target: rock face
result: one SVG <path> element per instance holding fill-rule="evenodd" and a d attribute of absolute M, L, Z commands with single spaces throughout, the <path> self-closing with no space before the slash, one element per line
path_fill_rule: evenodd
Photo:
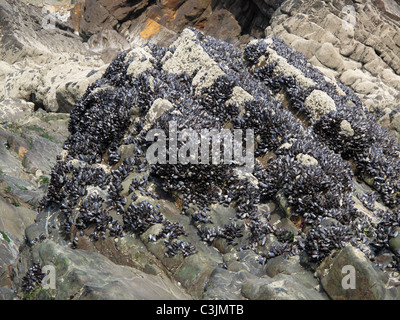
<path fill-rule="evenodd" d="M 367 259 L 363 253 L 357 249 L 349 246 L 345 248 L 331 261 L 332 265 L 326 266 L 329 262 L 327 260 L 321 268 L 325 267 L 329 270 L 327 274 L 323 275 L 321 283 L 325 290 L 332 299 L 359 300 L 383 300 L 391 297 L 386 297 L 386 295 L 390 293 L 386 290 L 386 285 L 388 282 L 388 277 L 381 273 L 377 267 Z M 354 280 L 355 288 L 347 288 L 341 281 L 337 281 L 338 279 L 343 278 L 343 273 L 347 273 L 346 269 L 343 269 L 347 266 L 350 266 L 354 268 Z"/>
<path fill-rule="evenodd" d="M 18 1 L 0 1 L 0 26 L 1 30 L 0 37 L 0 58 L 1 62 L 0 79 L 1 84 L 0 95 L 0 101 L 7 99 L 22 99 L 35 104 L 36 109 L 41 108 L 54 112 L 69 112 L 72 107 L 83 94 L 87 88 L 88 84 L 100 77 L 104 63 L 99 56 L 94 56 L 90 53 L 80 37 L 74 34 L 72 29 L 55 18 L 49 22 L 45 19 L 49 14 L 38 7 L 27 5 Z"/>
<path fill-rule="evenodd" d="M 112 29 L 117 31 L 131 43 L 143 44 L 150 40 L 159 44 L 169 45 L 176 37 L 178 33 L 188 26 L 192 26 L 204 31 L 208 35 L 235 42 L 243 35 L 248 34 L 258 37 L 264 35 L 264 30 L 268 25 L 270 18 L 283 0 L 265 1 L 256 0 L 252 1 L 230 1 L 192 0 L 187 1 L 173 0 L 165 0 L 156 2 L 150 1 L 138 1 L 133 4 L 126 0 L 116 1 L 93 1 L 85 1 L 85 8 L 79 26 L 79 33 L 87 39 L 105 29 Z"/>
<path fill-rule="evenodd" d="M 13 0 L 0 3 L 0 299 L 314 299 L 399 299 L 400 216 L 399 103 L 400 84 L 398 5 L 396 1 L 355 2 L 306 0 L 266 1 L 135 1 L 93 1 L 77 2 L 63 1 L 61 6 L 73 7 L 68 24 L 57 19 L 53 28 L 44 28 L 47 11 Z M 206 128 L 224 132 L 253 130 L 254 135 L 242 141 L 247 155 L 228 163 L 203 163 L 204 157 L 184 142 L 188 131 L 198 138 Z M 45 266 L 54 266 L 56 289 L 47 289 L 40 281 Z M 342 281 L 349 266 L 355 268 L 355 288 L 345 289 Z M 174 163 L 172 127 L 177 129 L 179 163 Z M 168 149 L 150 139 L 164 134 Z M 163 163 L 150 163 L 149 154 Z M 58 8 L 59 0 L 48 3 Z M 262 38 L 248 41 L 251 36 Z"/>
<path fill-rule="evenodd" d="M 35 223 L 25 229 L 26 243 L 21 249 L 20 259 L 13 265 L 13 285 L 20 298 L 129 298 L 149 298 L 156 291 L 160 299 L 326 299 L 363 298 L 369 289 L 374 297 L 395 298 L 399 295 L 393 276 L 399 269 L 395 227 L 399 222 L 399 210 L 400 147 L 389 133 L 381 128 L 360 98 L 344 84 L 334 81 L 312 66 L 301 53 L 287 46 L 278 37 L 253 40 L 241 51 L 226 42 L 207 36 L 193 28 L 187 28 L 168 48 L 150 45 L 122 53 L 110 64 L 101 78 L 91 84 L 71 112 L 68 128 L 70 133 L 51 173 L 51 180 Z M 235 158 L 229 163 L 195 162 L 206 160 L 183 144 L 185 128 L 199 135 L 204 129 L 255 131 L 241 147 L 254 154 L 254 163 Z M 32 286 L 32 275 L 47 264 L 53 264 L 57 275 L 56 289 L 48 291 L 39 285 Z M 338 287 L 342 280 L 341 268 L 344 263 L 355 266 L 359 273 L 357 281 L 362 284 L 349 294 Z M 161 161 L 166 150 L 155 142 L 153 129 L 157 129 L 158 143 L 164 134 L 169 147 L 176 141 L 180 159 L 175 163 L 171 148 L 166 162 L 152 163 L 149 154 Z M 373 291 L 375 279 L 379 279 L 380 287 Z M 175 125 L 178 140 L 170 135 Z M 251 152 L 252 138 L 256 142 Z M 113 268 L 118 274 L 109 274 Z M 391 278 L 387 284 L 382 280 Z"/>
<path fill-rule="evenodd" d="M 50 241 L 45 241 L 35 247 L 33 254 L 38 257 L 42 265 L 54 264 L 57 276 L 56 289 L 54 293 L 52 289 L 43 290 L 30 296 L 31 299 L 50 299 L 64 300 L 68 299 L 81 300 L 135 300 L 152 299 L 156 300 L 187 299 L 191 298 L 176 283 L 172 283 L 169 279 L 163 279 L 154 275 L 145 273 L 129 267 L 116 265 L 101 255 L 91 252 L 78 250 L 74 251 L 71 249 L 56 244 Z"/>

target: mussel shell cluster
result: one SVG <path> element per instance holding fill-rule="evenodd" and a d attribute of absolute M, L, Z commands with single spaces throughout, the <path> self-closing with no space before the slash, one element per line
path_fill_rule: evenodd
<path fill-rule="evenodd" d="M 220 238 L 240 250 L 251 249 L 260 255 L 260 262 L 281 255 L 307 254 L 311 261 L 319 263 L 333 250 L 350 244 L 362 248 L 369 255 L 377 255 L 380 248 L 387 249 L 389 240 L 395 236 L 393 226 L 398 222 L 396 210 L 379 213 L 372 206 L 377 200 L 394 209 L 400 202 L 400 174 L 399 147 L 387 132 L 378 126 L 359 98 L 346 86 L 329 82 L 321 72 L 312 67 L 301 54 L 285 45 L 283 41 L 273 38 L 271 42 L 253 41 L 242 51 L 223 41 L 206 36 L 200 31 L 190 28 L 195 37 L 192 41 L 217 64 L 224 74 L 198 93 L 192 83 L 196 74 L 174 74 L 163 70 L 163 64 L 178 50 L 172 44 L 168 49 L 149 44 L 146 49 L 152 55 L 151 68 L 134 77 L 126 71 L 133 60 L 126 61 L 127 53 L 122 53 L 112 62 L 102 78 L 89 86 L 87 91 L 71 112 L 69 128 L 71 134 L 63 147 L 69 155 L 59 159 L 52 171 L 48 193 L 41 203 L 43 209 L 51 205 L 60 206 L 61 229 L 77 248 L 77 239 L 73 233 L 74 227 L 82 231 L 95 227 L 90 237 L 97 242 L 107 236 L 120 237 L 127 233 L 142 234 L 155 224 L 162 224 L 162 232 L 148 237 L 152 241 L 163 239 L 168 258 L 179 253 L 186 257 L 196 253 L 196 246 L 183 240 L 187 233 L 183 225 L 166 220 L 159 208 L 143 198 L 157 200 L 161 193 L 149 189 L 154 184 L 169 200 L 178 199 L 181 213 L 190 216 L 198 231 L 198 240 L 212 245 Z M 145 126 L 147 113 L 158 98 L 167 100 L 174 106 L 151 124 L 151 128 L 162 129 L 167 135 L 170 121 L 176 121 L 178 130 L 191 129 L 199 133 L 203 129 L 253 129 L 256 139 L 254 154 L 257 159 L 250 178 L 238 174 L 239 167 L 234 164 L 148 164 L 145 155 L 150 144 L 145 138 L 149 128 Z M 254 70 L 262 55 L 268 58 L 267 48 L 273 50 L 304 75 L 315 82 L 315 86 L 304 90 L 294 77 L 273 74 L 277 64 L 272 62 Z M 260 210 L 260 204 L 271 202 L 284 204 L 288 216 L 298 227 L 297 234 L 272 225 L 266 217 L 271 213 Z M 304 103 L 313 90 L 321 90 L 335 102 L 336 110 L 314 120 Z M 355 178 L 367 181 L 377 194 L 360 200 L 378 216 L 378 225 L 356 210 L 353 199 Z M 224 225 L 215 225 L 210 212 L 217 205 L 232 208 L 236 211 L 236 222 Z M 232 99 L 235 87 L 240 87 L 252 97 L 242 103 L 228 102 Z M 351 127 L 355 135 L 344 135 L 340 125 L 345 119 Z M 123 195 L 123 183 L 130 175 L 141 173 L 144 177 L 134 176 L 130 182 L 128 192 Z M 267 238 L 272 233 L 280 243 L 265 250 Z M 277 92 L 288 97 L 289 108 L 277 97 Z M 324 219 L 334 219 L 335 225 L 321 226 Z M 246 234 L 245 245 L 237 246 L 238 240 Z M 97 188 L 98 195 L 89 194 L 89 189 Z M 111 213 L 119 215 L 123 218 L 117 221 Z M 127 156 L 124 147 L 132 151 Z"/>

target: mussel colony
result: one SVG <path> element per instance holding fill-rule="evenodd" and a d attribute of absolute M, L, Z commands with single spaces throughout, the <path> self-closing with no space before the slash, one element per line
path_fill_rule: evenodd
<path fill-rule="evenodd" d="M 375 120 L 355 94 L 344 85 L 327 80 L 321 72 L 311 66 L 303 55 L 288 47 L 280 39 L 257 40 L 250 42 L 243 52 L 228 43 L 206 36 L 202 32 L 189 28 L 183 32 L 189 40 L 179 39 L 167 49 L 150 44 L 145 48 L 152 66 L 135 75 L 128 71 L 131 64 L 144 63 L 147 57 L 130 58 L 129 53 L 121 53 L 110 65 L 102 78 L 91 85 L 72 111 L 69 128 L 71 134 L 65 144 L 66 155 L 60 156 L 52 172 L 48 192 L 41 204 L 41 211 L 50 206 L 58 206 L 62 234 L 75 248 L 79 245 L 76 234 L 92 228 L 90 236 L 94 242 L 107 237 L 123 237 L 126 233 L 143 234 L 153 224 L 162 224 L 161 233 L 151 236 L 152 241 L 164 240 L 166 257 L 182 254 L 186 257 L 196 253 L 196 244 L 185 241 L 186 231 L 182 224 L 165 220 L 157 205 L 158 198 L 179 199 L 181 214 L 190 216 L 198 231 L 198 240 L 213 245 L 216 239 L 224 239 L 239 250 L 251 249 L 258 254 L 260 263 L 279 255 L 289 256 L 299 254 L 305 255 L 311 262 L 318 264 L 334 250 L 347 245 L 356 246 L 372 260 L 382 252 L 389 250 L 389 240 L 395 236 L 400 217 L 397 207 L 400 203 L 400 170 L 399 147 L 387 132 L 378 126 Z M 253 129 L 256 137 L 255 150 L 256 163 L 251 177 L 240 175 L 236 164 L 161 164 L 149 165 L 146 160 L 146 151 L 149 146 L 146 135 L 149 129 L 158 128 L 168 132 L 168 123 L 177 121 L 178 130 L 189 129 Z M 194 86 L 195 79 L 202 67 L 200 58 L 196 70 L 175 74 L 166 70 L 165 65 L 183 43 L 191 43 L 201 49 L 222 71 L 209 86 Z M 260 205 L 270 201 L 280 204 L 290 219 L 299 229 L 296 235 L 269 222 L 271 213 L 260 210 Z M 333 110 L 315 117 L 305 101 L 315 90 L 325 93 L 334 103 Z M 215 203 L 235 209 L 237 216 L 229 225 L 216 225 L 208 213 Z M 306 88 L 296 77 L 277 70 L 279 62 L 269 59 L 272 51 L 314 82 Z M 147 114 L 156 99 L 168 100 L 173 105 L 149 126 L 145 126 Z M 373 189 L 372 193 L 356 194 L 354 183 L 356 179 L 365 182 Z M 373 213 L 373 217 L 359 211 L 354 205 L 354 195 Z M 268 234 L 274 234 L 281 244 L 263 250 Z M 237 87 L 248 93 L 249 98 L 239 102 L 232 98 Z M 393 263 L 388 266 L 398 270 L 399 252 L 393 252 Z M 245 245 L 237 245 L 237 240 L 243 236 L 248 235 Z M 386 210 L 376 209 L 375 201 L 384 203 Z M 127 191 L 122 182 L 133 176 Z M 277 96 L 285 96 L 286 104 Z"/>

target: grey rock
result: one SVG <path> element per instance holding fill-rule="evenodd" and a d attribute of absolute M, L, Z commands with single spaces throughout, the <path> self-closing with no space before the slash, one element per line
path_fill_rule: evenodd
<path fill-rule="evenodd" d="M 0 121 L 12 121 L 33 113 L 34 109 L 34 104 L 30 102 L 27 102 L 21 99 L 6 99 L 0 102 Z"/>
<path fill-rule="evenodd" d="M 14 292 L 10 289 L 6 287 L 0 287 L 0 300 L 12 300 L 16 297 L 15 296 Z"/>
<path fill-rule="evenodd" d="M 190 299 L 189 295 L 175 283 L 166 280 L 162 280 L 156 276 L 144 273 L 138 270 L 129 267 L 116 265 L 100 254 L 81 250 L 73 250 L 63 246 L 58 245 L 52 241 L 46 240 L 33 248 L 33 256 L 37 255 L 42 266 L 51 265 L 55 266 L 56 278 L 56 290 L 49 289 L 48 295 L 57 299 L 75 299 L 84 300 L 88 299 L 113 300 L 125 300 L 158 299 L 156 300 Z"/>
<path fill-rule="evenodd" d="M 25 228 L 29 225 L 33 224 L 37 213 L 25 207 L 17 207 L 8 203 L 0 196 L 0 230 L 5 231 L 13 235 L 21 241 L 25 233 Z"/>
<path fill-rule="evenodd" d="M 244 299 L 241 293 L 241 287 L 242 283 L 239 280 L 236 272 L 229 271 L 223 268 L 217 267 L 212 272 L 205 288 L 203 299 L 208 300 L 240 300 Z"/>
<path fill-rule="evenodd" d="M 310 274 L 299 276 L 290 276 L 282 274 L 278 274 L 275 278 L 268 278 L 264 277 L 260 278 L 251 278 L 246 280 L 242 288 L 242 292 L 245 297 L 256 300 L 324 300 L 327 298 L 325 294 L 320 292 L 317 281 Z"/>
<path fill-rule="evenodd" d="M 268 260 L 265 266 L 265 274 L 272 278 L 281 273 L 289 275 L 298 273 L 303 272 L 305 272 L 305 270 L 300 264 L 300 260 L 299 256 L 290 257 L 289 259 L 285 259 L 283 256 L 279 256 Z"/>
<path fill-rule="evenodd" d="M 351 246 L 347 246 L 335 255 L 334 254 L 325 261 L 320 267 L 319 272 L 321 279 L 321 284 L 324 289 L 331 299 L 338 300 L 379 300 L 387 298 L 388 295 L 385 286 L 388 280 L 387 276 L 382 272 L 370 261 L 369 261 L 361 251 Z M 344 266 L 350 266 L 354 268 L 355 272 L 355 288 L 344 288 L 341 282 L 346 281 L 345 277 L 350 275 L 349 271 L 343 272 Z"/>

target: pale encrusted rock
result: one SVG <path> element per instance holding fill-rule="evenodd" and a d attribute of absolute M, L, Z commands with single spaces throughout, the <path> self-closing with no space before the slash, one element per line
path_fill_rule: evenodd
<path fill-rule="evenodd" d="M 16 120 L 25 116 L 33 113 L 34 109 L 34 104 L 21 99 L 13 99 L 7 98 L 0 102 L 0 121 L 11 121 Z"/>
<path fill-rule="evenodd" d="M 318 90 L 313 90 L 309 96 L 305 100 L 304 104 L 308 109 L 311 113 L 314 119 L 317 119 L 322 115 L 336 110 L 335 102 L 332 99 L 328 94 L 322 91 Z"/>
<path fill-rule="evenodd" d="M 169 101 L 164 99 L 158 98 L 158 99 L 154 101 L 147 114 L 145 118 L 146 122 L 144 126 L 145 129 L 149 129 L 155 120 L 156 120 L 160 117 L 166 112 L 173 107 L 172 103 Z"/>
<path fill-rule="evenodd" d="M 125 61 L 129 61 L 130 59 L 134 59 L 131 63 L 128 68 L 127 73 L 133 76 L 134 77 L 136 77 L 141 73 L 153 67 L 152 63 L 149 60 L 153 58 L 149 52 L 142 48 L 135 48 L 130 51 L 127 55 L 125 59 Z"/>

